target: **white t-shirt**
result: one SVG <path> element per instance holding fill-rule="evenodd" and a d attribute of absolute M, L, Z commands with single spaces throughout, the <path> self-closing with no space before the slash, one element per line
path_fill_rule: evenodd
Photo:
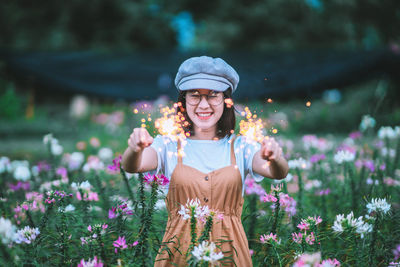
<path fill-rule="evenodd" d="M 231 141 L 234 136 L 232 135 L 216 141 L 212 140 L 198 140 L 186 139 L 182 144 L 181 142 L 184 154 L 183 159 L 183 164 L 195 168 L 202 172 L 207 173 L 230 165 L 231 163 L 230 155 L 231 151 Z M 152 175 L 160 172 L 170 178 L 177 164 L 177 142 L 166 136 L 158 135 L 154 140 L 151 146 L 156 150 L 158 158 L 158 165 L 157 169 L 150 172 Z M 245 187 L 244 180 L 248 173 L 253 176 L 256 181 L 260 181 L 264 178 L 257 173 L 253 173 L 252 164 L 254 155 L 260 148 L 260 144 L 254 142 L 252 143 L 247 142 L 243 136 L 237 136 L 234 142 L 234 151 L 236 159 L 236 164 L 241 174 L 243 187 L 242 194 L 244 193 Z"/>

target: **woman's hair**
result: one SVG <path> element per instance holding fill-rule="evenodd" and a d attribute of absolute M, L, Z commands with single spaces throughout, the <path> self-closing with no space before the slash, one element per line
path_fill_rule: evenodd
<path fill-rule="evenodd" d="M 229 89 L 223 92 L 224 96 L 224 108 L 223 113 L 220 119 L 217 124 L 217 137 L 222 138 L 229 136 L 233 133 L 235 126 L 236 121 L 235 116 L 234 109 L 232 105 L 227 106 L 225 99 L 232 99 L 232 91 L 230 87 Z M 185 134 L 189 134 L 190 136 L 194 135 L 193 123 L 190 119 L 186 111 L 186 101 L 185 96 L 187 91 L 180 91 L 178 97 L 178 108 L 177 113 L 181 112 L 185 119 L 184 121 L 188 123 L 183 123 L 182 127 L 184 128 Z"/>

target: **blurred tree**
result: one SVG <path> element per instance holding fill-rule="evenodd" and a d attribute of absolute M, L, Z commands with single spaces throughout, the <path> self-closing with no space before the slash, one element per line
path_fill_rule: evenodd
<path fill-rule="evenodd" d="M 4 3 L 0 6 L 0 46 L 4 48 L 31 49 L 49 49 L 53 50 L 68 49 L 129 49 L 151 49 L 172 48 L 176 46 L 175 34 L 167 18 L 156 13 L 150 8 L 148 1 L 99 0 L 78 1 L 80 0 L 62 1 L 43 0 L 35 3 L 22 0 L 20 1 L 11 1 Z"/>
<path fill-rule="evenodd" d="M 73 0 L 69 1 L 45 0 L 35 2 L 24 0 L 16 1 L 4 1 L 0 7 L 0 47 L 6 48 L 55 50 L 72 49 L 126 49 L 130 50 L 183 48 L 214 50 L 239 49 L 250 49 L 260 51 L 272 49 L 294 49 L 306 47 L 340 47 L 370 48 L 400 41 L 400 0 L 239 0 L 217 0 L 211 1 L 177 0 L 173 1 L 159 0 L 89 0 L 85 1 Z"/>

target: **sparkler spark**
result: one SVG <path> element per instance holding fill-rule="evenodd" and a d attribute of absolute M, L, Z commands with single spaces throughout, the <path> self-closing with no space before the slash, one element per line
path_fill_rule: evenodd
<path fill-rule="evenodd" d="M 256 120 L 257 116 L 256 114 L 253 115 L 250 111 L 248 107 L 245 107 L 245 111 L 241 114 L 246 116 L 247 121 L 245 120 L 240 121 L 239 125 L 240 127 L 240 134 L 246 137 L 246 139 L 250 142 L 262 142 L 264 138 L 263 133 L 262 135 L 263 124 L 261 119 L 257 119 Z"/>
<path fill-rule="evenodd" d="M 183 126 L 188 124 L 181 112 L 176 112 L 177 108 L 181 106 L 181 103 L 175 103 L 173 108 L 165 107 L 161 108 L 162 117 L 155 120 L 155 126 L 158 130 L 161 135 L 167 136 L 176 141 L 180 138 L 185 139 L 189 133 L 185 134 Z"/>

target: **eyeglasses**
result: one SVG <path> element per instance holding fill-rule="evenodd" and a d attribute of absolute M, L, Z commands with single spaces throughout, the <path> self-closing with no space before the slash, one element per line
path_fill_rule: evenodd
<path fill-rule="evenodd" d="M 208 94 L 200 94 L 196 91 L 192 92 L 190 92 L 186 93 L 186 97 L 185 95 L 188 104 L 193 105 L 197 105 L 201 102 L 202 96 L 204 96 L 209 104 L 215 106 L 221 104 L 223 101 L 224 97 L 223 93 L 219 92 L 214 92 L 214 91 Z"/>

